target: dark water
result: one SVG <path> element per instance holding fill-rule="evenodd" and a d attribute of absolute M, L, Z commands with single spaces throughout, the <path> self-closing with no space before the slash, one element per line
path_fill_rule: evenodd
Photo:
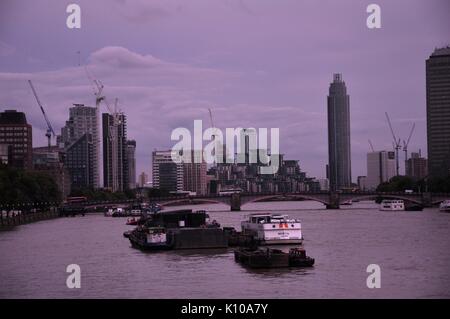
<path fill-rule="evenodd" d="M 317 259 L 315 268 L 250 271 L 235 263 L 231 249 L 216 250 L 176 251 L 153 253 L 146 253 L 130 248 L 129 242 L 121 234 L 132 226 L 126 226 L 124 218 L 109 218 L 98 215 L 50 220 L 21 226 L 12 231 L 0 232 L 0 298 L 9 298 L 244 298 L 450 298 L 450 214 L 441 213 L 436 209 L 428 209 L 421 212 L 379 212 L 375 203 L 362 202 L 341 210 L 325 210 L 321 204 L 310 202 L 271 202 L 247 204 L 242 212 L 229 212 L 227 206 L 216 204 L 195 206 L 194 209 L 206 209 L 210 211 L 210 215 L 224 226 L 237 226 L 245 214 L 264 210 L 282 212 L 301 219 L 307 254 Z M 78 264 L 81 268 L 81 289 L 67 289 L 66 284 L 66 267 L 70 264 Z M 381 289 L 369 289 L 366 285 L 366 267 L 370 264 L 378 264 L 381 268 Z"/>

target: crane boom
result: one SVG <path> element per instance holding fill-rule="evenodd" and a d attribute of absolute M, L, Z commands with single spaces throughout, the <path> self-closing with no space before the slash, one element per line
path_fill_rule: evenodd
<path fill-rule="evenodd" d="M 373 145 L 370 139 L 368 141 L 371 148 L 372 152 L 375 152 Z"/>
<path fill-rule="evenodd" d="M 389 116 L 387 112 L 385 112 L 385 113 L 388 123 L 391 133 L 393 137 L 393 139 L 397 144 L 397 139 L 394 132 Z"/>
<path fill-rule="evenodd" d="M 31 80 L 28 80 L 28 82 L 33 92 L 35 98 L 40 108 L 46 122 L 47 126 L 47 130 L 46 134 L 45 134 L 48 139 L 48 146 L 50 150 L 51 144 L 51 136 L 55 137 L 56 135 L 50 122 L 47 116 L 44 108 L 38 96 L 33 84 Z"/>
<path fill-rule="evenodd" d="M 399 151 L 401 148 L 401 142 L 400 137 L 397 141 L 397 139 L 394 132 L 389 116 L 387 112 L 385 112 L 385 113 L 388 123 L 393 139 L 393 147 L 395 151 L 396 163 L 396 174 L 398 177 L 399 173 Z"/>
<path fill-rule="evenodd" d="M 414 130 L 415 128 L 415 124 L 414 122 L 409 135 L 405 145 L 405 148 L 407 148 L 407 146 L 408 146 Z"/>

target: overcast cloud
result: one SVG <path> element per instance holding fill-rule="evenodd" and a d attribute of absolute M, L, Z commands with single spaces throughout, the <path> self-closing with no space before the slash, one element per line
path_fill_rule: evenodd
<path fill-rule="evenodd" d="M 28 120 L 33 126 L 34 146 L 46 145 L 45 124 L 26 81 L 32 79 L 54 127 L 58 132 L 68 118 L 68 108 L 74 103 L 95 104 L 93 90 L 83 67 L 78 67 L 80 50 L 80 62 L 105 85 L 105 93 L 112 105 L 115 97 L 128 118 L 128 137 L 137 141 L 137 170 L 150 172 L 151 150 L 171 147 L 174 143 L 169 136 L 175 127 L 192 128 L 194 119 L 201 119 L 209 126 L 208 108 L 212 108 L 216 127 L 280 127 L 281 151 L 290 159 L 298 159 L 303 170 L 313 176 L 324 177 L 327 158 L 326 96 L 333 73 L 342 72 L 350 96 L 353 176 L 366 175 L 365 153 L 370 149 L 367 140 L 371 139 L 376 149 L 392 149 L 391 137 L 383 113 L 388 110 L 397 134 L 406 139 L 412 121 L 417 124 L 409 150 L 426 153 L 425 82 L 425 61 L 436 46 L 450 45 L 450 2 L 445 0 L 419 1 L 394 0 L 386 1 L 343 0 L 339 1 L 249 0 L 81 1 L 55 1 L 47 0 L 25 1 L 1 0 L 0 5 L 0 110 L 15 109 L 26 112 Z M 65 25 L 67 4 L 76 2 L 82 7 L 82 29 L 69 31 Z M 367 5 L 374 2 L 382 7 L 382 29 L 370 30 L 365 26 Z"/>

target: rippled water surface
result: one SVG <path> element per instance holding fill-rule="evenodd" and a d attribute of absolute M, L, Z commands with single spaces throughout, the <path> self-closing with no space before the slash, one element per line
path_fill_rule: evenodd
<path fill-rule="evenodd" d="M 0 232 L 0 298 L 263 298 L 450 298 L 450 214 L 442 213 L 435 209 L 427 209 L 421 212 L 380 212 L 373 202 L 359 202 L 340 210 L 325 210 L 320 203 L 305 201 L 301 202 L 271 202 L 246 204 L 241 212 L 229 212 L 227 206 L 219 204 L 198 205 L 185 207 L 208 210 L 212 219 L 216 219 L 223 226 L 238 227 L 245 214 L 264 211 L 282 212 L 301 219 L 307 254 L 316 259 L 315 267 L 306 269 L 250 270 L 242 267 L 234 261 L 232 249 L 158 252 L 146 253 L 131 248 L 128 240 L 123 237 L 123 232 L 131 227 L 125 225 L 126 219 L 106 217 L 96 214 L 72 218 L 62 218 L 20 226 L 11 231 Z M 67 289 L 66 284 L 66 267 L 70 264 L 78 264 L 81 268 L 81 289 Z M 366 285 L 366 267 L 370 264 L 378 264 L 381 268 L 381 289 L 368 289 Z"/>

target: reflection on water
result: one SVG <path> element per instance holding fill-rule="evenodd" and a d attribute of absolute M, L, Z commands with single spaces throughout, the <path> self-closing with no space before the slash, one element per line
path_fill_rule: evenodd
<path fill-rule="evenodd" d="M 131 248 L 129 241 L 122 235 L 124 231 L 133 228 L 125 225 L 126 219 L 102 217 L 99 213 L 83 217 L 55 219 L 21 226 L 9 231 L 0 233 L 0 297 L 6 298 L 185 298 L 407 298 L 450 297 L 450 214 L 441 213 L 434 209 L 427 209 L 421 212 L 381 212 L 373 202 L 359 202 L 340 210 L 327 210 L 319 203 L 304 201 L 300 202 L 280 202 L 250 203 L 243 206 L 244 212 L 230 212 L 227 206 L 220 204 L 185 206 L 187 208 L 204 209 L 223 226 L 240 227 L 240 222 L 246 214 L 263 211 L 274 211 L 288 214 L 292 217 L 301 219 L 307 254 L 317 260 L 313 268 L 251 269 L 242 266 L 234 261 L 233 249 L 210 249 L 178 251 L 144 252 Z M 382 273 L 382 285 L 380 289 L 367 289 L 366 284 L 366 267 L 373 263 L 380 265 Z M 82 271 L 81 289 L 68 289 L 65 284 L 67 276 L 66 266 L 73 263 L 79 264 Z M 288 252 L 289 246 L 282 249 Z"/>

